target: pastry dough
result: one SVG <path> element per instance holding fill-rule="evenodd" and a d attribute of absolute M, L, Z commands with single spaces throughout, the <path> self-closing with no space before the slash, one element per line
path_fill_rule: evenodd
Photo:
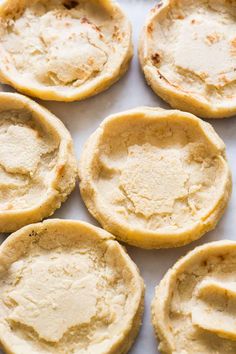
<path fill-rule="evenodd" d="M 39 221 L 43 218 L 52 214 L 68 196 L 74 188 L 77 175 L 77 163 L 74 152 L 71 136 L 63 124 L 51 113 L 33 101 L 21 95 L 8 93 L 0 93 L 0 206 L 0 232 L 12 232 L 23 226 L 32 222 Z"/>
<path fill-rule="evenodd" d="M 157 335 L 160 340 L 160 344 L 159 348 L 161 353 L 170 354 L 174 353 L 183 354 L 194 354 L 198 353 L 211 354 L 213 353 L 234 354 L 236 350 L 236 242 L 230 241 L 217 241 L 197 248 L 178 261 L 166 274 L 158 287 L 156 288 L 155 297 L 152 304 L 152 321 Z"/>
<path fill-rule="evenodd" d="M 191 112 L 202 117 L 213 118 L 221 118 L 236 115 L 236 20 L 236 1 L 208 0 L 162 0 L 151 11 L 141 36 L 140 49 L 140 59 L 147 81 L 156 93 L 173 107 Z"/>
<path fill-rule="evenodd" d="M 26 226 L 10 236 L 0 247 L 0 342 L 6 353 L 15 354 L 29 353 L 34 354 L 59 354 L 63 353 L 98 354 L 126 354 L 135 339 L 140 326 L 143 309 L 144 285 L 136 266 L 131 260 L 121 245 L 113 239 L 112 235 L 103 230 L 83 222 L 67 220 L 48 220 L 44 222 Z"/>
<path fill-rule="evenodd" d="M 192 115 L 184 112 L 141 107 L 136 109 L 120 113 L 107 118 L 90 138 L 85 146 L 79 165 L 80 184 L 81 194 L 89 211 L 102 225 L 106 229 L 116 235 L 119 240 L 141 247 L 148 248 L 175 247 L 191 242 L 215 227 L 227 204 L 231 190 L 231 176 L 225 156 L 225 146 L 211 126 Z"/>
<path fill-rule="evenodd" d="M 131 30 L 129 21 L 117 3 L 111 0 L 21 0 L 6 0 L 0 4 L 0 80 L 4 83 L 11 85 L 23 93 L 48 100 L 69 101 L 80 100 L 96 94 L 104 90 L 120 78 L 127 69 L 132 55 Z"/>

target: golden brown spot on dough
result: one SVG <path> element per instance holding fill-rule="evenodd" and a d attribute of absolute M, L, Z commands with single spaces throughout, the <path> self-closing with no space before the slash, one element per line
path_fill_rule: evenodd
<path fill-rule="evenodd" d="M 82 17 L 80 21 L 81 21 L 82 25 L 83 24 L 87 23 L 85 24 L 91 24 L 91 23 L 86 17 Z"/>
<path fill-rule="evenodd" d="M 94 63 L 94 58 L 90 57 L 88 60 L 88 64 L 91 65 L 95 64 Z"/>
<path fill-rule="evenodd" d="M 220 261 L 224 262 L 225 260 L 225 255 L 219 255 L 219 257 Z"/>
<path fill-rule="evenodd" d="M 180 20 L 186 19 L 184 18 L 186 17 L 182 14 L 179 14 L 179 16 L 178 14 L 176 18 Z"/>
<path fill-rule="evenodd" d="M 38 233 L 33 230 L 29 233 L 29 237 L 34 237 L 38 235 Z"/>
<path fill-rule="evenodd" d="M 201 72 L 200 74 L 199 72 L 199 77 L 203 80 L 205 80 L 208 76 L 209 75 L 205 72 Z"/>
<path fill-rule="evenodd" d="M 57 171 L 59 176 L 60 175 L 62 178 L 65 170 L 65 166 L 63 165 L 59 165 Z"/>
<path fill-rule="evenodd" d="M 121 35 L 119 27 L 116 25 L 114 27 L 114 31 L 112 36 L 113 40 L 117 40 L 119 43 L 122 39 L 122 35 Z"/>
<path fill-rule="evenodd" d="M 149 34 L 152 34 L 153 30 L 153 24 L 151 23 L 147 26 L 147 30 Z"/>
<path fill-rule="evenodd" d="M 153 64 L 154 66 L 155 64 L 155 66 L 159 64 L 161 60 L 160 54 L 158 53 L 154 53 L 151 57 Z"/>
<path fill-rule="evenodd" d="M 88 18 L 84 17 L 81 19 L 81 23 L 84 24 L 88 24 L 92 26 L 93 28 L 94 29 L 99 32 L 101 32 L 100 28 L 89 20 Z"/>
<path fill-rule="evenodd" d="M 214 32 L 216 33 L 214 33 L 207 35 L 205 40 L 207 44 L 212 45 L 219 42 L 220 41 L 222 37 L 221 34 Z"/>
<path fill-rule="evenodd" d="M 78 2 L 73 0 L 70 0 L 63 3 L 63 4 L 66 9 L 70 10 L 78 6 L 79 3 Z"/>
<path fill-rule="evenodd" d="M 236 38 L 234 38 L 231 42 L 231 54 L 234 56 L 236 56 Z"/>
<path fill-rule="evenodd" d="M 221 83 L 226 84 L 229 82 L 229 81 L 225 75 L 221 75 L 219 79 Z"/>

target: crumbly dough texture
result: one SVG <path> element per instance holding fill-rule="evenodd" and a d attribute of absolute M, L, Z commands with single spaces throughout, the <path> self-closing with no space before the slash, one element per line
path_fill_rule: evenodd
<path fill-rule="evenodd" d="M 6 353 L 17 354 L 44 354 L 48 353 L 63 354 L 73 353 L 84 354 L 126 354 L 134 340 L 140 326 L 143 309 L 144 285 L 136 266 L 131 260 L 121 245 L 109 234 L 103 230 L 83 222 L 55 219 L 36 224 L 28 225 L 10 236 L 0 247 L 0 342 Z"/>
<path fill-rule="evenodd" d="M 231 176 L 225 155 L 225 146 L 211 126 L 192 115 L 184 112 L 142 107 L 108 117 L 90 138 L 84 148 L 79 165 L 80 185 L 81 194 L 89 211 L 102 225 L 106 229 L 116 235 L 119 240 L 144 248 L 155 248 L 180 246 L 200 237 L 209 230 L 215 227 L 225 208 L 231 192 Z"/>
<path fill-rule="evenodd" d="M 0 232 L 12 232 L 27 224 L 37 221 L 52 214 L 68 196 L 74 188 L 77 176 L 77 163 L 74 152 L 72 140 L 70 134 L 61 122 L 48 111 L 33 101 L 21 95 L 8 93 L 0 93 L 0 209 Z"/>
<path fill-rule="evenodd" d="M 201 117 L 214 118 L 223 118 L 236 114 L 236 0 L 162 0 L 151 11 L 141 36 L 140 47 L 140 59 L 147 81 L 155 92 L 173 107 L 191 112 Z"/>
<path fill-rule="evenodd" d="M 117 3 L 111 0 L 14 0 L 5 0 L 0 5 L 0 80 L 14 87 L 21 92 L 47 100 L 70 101 L 83 99 L 103 91 L 120 78 L 127 69 L 132 56 L 131 27 L 127 18 Z"/>
<path fill-rule="evenodd" d="M 215 353 L 232 354 L 236 352 L 236 267 L 236 241 L 223 241 L 213 242 L 196 248 L 181 259 L 166 274 L 156 290 L 154 299 L 152 303 L 152 319 L 154 328 L 157 336 L 160 341 L 159 350 L 164 354 L 211 354 Z"/>

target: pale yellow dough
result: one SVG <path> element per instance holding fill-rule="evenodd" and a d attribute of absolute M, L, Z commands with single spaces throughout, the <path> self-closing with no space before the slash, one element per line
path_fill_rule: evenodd
<path fill-rule="evenodd" d="M 68 196 L 74 188 L 77 176 L 77 163 L 74 152 L 71 136 L 65 127 L 55 116 L 35 102 L 22 95 L 7 93 L 0 93 L 0 213 L 0 232 L 12 232 L 25 225 L 42 219 L 52 214 Z"/>
<path fill-rule="evenodd" d="M 6 353 L 17 354 L 123 354 L 127 353 L 135 338 L 140 326 L 143 309 L 144 285 L 136 266 L 120 244 L 114 240 L 113 236 L 103 230 L 86 223 L 77 221 L 55 219 L 36 224 L 28 225 L 10 236 L 0 247 L 0 342 Z"/>
<path fill-rule="evenodd" d="M 155 248 L 180 246 L 196 239 L 215 227 L 221 216 L 227 204 L 231 190 L 231 174 L 226 160 L 224 144 L 211 126 L 192 115 L 184 112 L 142 107 L 136 109 L 120 113 L 107 118 L 89 139 L 85 147 L 79 164 L 80 186 L 81 194 L 89 211 L 102 225 L 106 229 L 116 235 L 119 240 L 144 248 Z"/>
<path fill-rule="evenodd" d="M 213 118 L 223 118 L 236 114 L 236 0 L 162 0 L 150 12 L 141 36 L 140 47 L 140 59 L 147 81 L 155 92 L 174 108 L 188 111 L 202 117 Z"/>
<path fill-rule="evenodd" d="M 120 78 L 127 69 L 132 56 L 131 27 L 127 18 L 117 3 L 111 0 L 5 0 L 0 3 L 0 81 L 16 88 L 20 92 L 47 100 L 69 101 L 80 100 L 96 94 L 104 90 Z"/>
<path fill-rule="evenodd" d="M 212 242 L 196 248 L 181 259 L 169 270 L 160 283 L 156 290 L 154 299 L 152 303 L 152 319 L 154 328 L 157 336 L 160 341 L 159 350 L 164 354 L 236 354 L 236 241 L 225 241 Z"/>

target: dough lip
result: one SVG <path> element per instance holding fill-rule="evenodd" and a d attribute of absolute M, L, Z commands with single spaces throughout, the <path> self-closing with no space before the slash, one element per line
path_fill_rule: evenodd
<path fill-rule="evenodd" d="M 96 354 L 127 353 L 137 334 L 140 326 L 143 311 L 144 291 L 144 284 L 137 268 L 121 245 L 116 241 L 112 235 L 101 229 L 84 222 L 69 220 L 52 219 L 40 223 L 28 225 L 8 237 L 0 247 L 0 281 L 1 293 L 0 304 L 2 317 L 0 321 L 0 343 L 7 353 L 35 352 L 56 353 L 61 352 L 65 348 L 70 351 L 82 350 L 84 345 Z M 89 339 L 79 334 L 79 330 L 89 334 Z"/>
<path fill-rule="evenodd" d="M 19 0 L 8 0 L 0 5 L 0 15 L 1 21 L 0 30 L 3 39 L 9 16 L 13 27 L 16 23 L 17 27 L 11 38 L 6 35 L 5 42 L 0 42 L 0 54 L 1 58 L 0 78 L 1 82 L 12 86 L 19 91 L 25 94 L 47 100 L 68 101 L 82 100 L 106 90 L 114 83 L 127 71 L 133 52 L 131 33 L 131 25 L 120 6 L 116 2 L 109 0 L 103 0 L 88 4 L 84 1 L 76 2 L 79 7 L 74 5 L 65 6 L 65 2 L 60 0 L 60 4 L 54 9 L 49 1 L 47 9 L 41 10 L 46 1 L 40 0 L 33 4 Z M 14 35 L 19 43 L 16 33 L 20 32 L 18 27 L 25 25 L 10 17 L 16 13 L 21 15 L 19 21 L 24 19 L 24 9 L 27 9 L 32 27 L 37 16 L 32 15 L 31 10 L 40 15 L 40 22 L 32 32 L 40 31 L 33 39 L 29 36 L 20 36 L 24 52 L 24 56 L 17 51 L 17 45 L 13 46 Z M 56 22 L 59 15 L 65 23 L 64 37 L 58 42 L 57 34 L 63 26 L 63 21 Z M 32 70 L 24 70 L 25 66 L 23 61 L 26 54 Z M 73 29 L 75 18 L 78 23 L 78 32 L 81 27 L 81 33 L 74 33 Z M 42 27 L 50 26 L 46 33 L 42 33 Z M 73 51 L 66 48 L 72 40 Z M 53 25 L 49 22 L 54 20 L 56 28 L 53 35 Z M 96 7 L 96 17 L 92 10 L 92 6 Z M 46 52 L 46 48 L 51 48 L 52 53 Z M 84 54 L 80 52 L 78 48 L 84 49 Z M 49 41 L 55 41 L 53 47 Z M 62 12 L 57 14 L 57 8 Z M 40 11 L 46 11 L 43 16 Z M 60 42 L 65 44 L 60 48 Z M 36 62 L 33 56 L 38 56 Z M 101 23 L 102 30 L 98 27 Z M 88 36 L 88 43 L 85 41 Z M 27 48 L 27 39 L 29 42 Z"/>
<path fill-rule="evenodd" d="M 120 240 L 139 247 L 152 248 L 178 247 L 193 241 L 215 227 L 225 209 L 231 193 L 232 184 L 230 171 L 225 158 L 225 148 L 223 143 L 209 124 L 188 113 L 144 107 L 135 109 L 108 117 L 88 140 L 84 148 L 79 164 L 80 190 L 83 199 L 90 213 L 100 222 L 103 227 L 114 234 Z M 160 176 L 160 171 L 176 161 L 176 171 L 181 171 L 181 156 L 185 156 L 184 148 L 175 150 L 175 146 L 169 134 L 173 134 L 171 126 L 182 126 L 182 130 L 188 130 L 188 134 L 198 134 L 196 138 L 192 137 L 193 141 L 206 139 L 202 149 L 206 149 L 206 157 L 211 149 L 223 168 L 214 172 L 222 176 L 221 183 L 215 185 L 217 198 L 213 201 L 209 201 L 208 207 L 201 212 L 192 222 L 181 222 L 181 226 L 175 228 L 163 227 L 147 227 L 146 221 L 153 213 L 168 214 L 173 204 L 166 204 L 164 206 L 157 201 L 161 194 L 165 201 L 178 188 L 177 201 L 186 197 L 184 186 L 187 178 L 183 176 L 184 172 L 176 172 L 176 178 L 172 178 L 173 173 L 170 167 L 170 173 Z M 168 148 L 155 152 L 155 145 L 162 146 L 161 138 L 155 138 L 159 134 L 166 134 L 168 141 Z M 157 183 L 162 183 L 168 176 L 168 182 L 163 189 L 156 189 Z M 187 144 L 186 152 L 191 150 L 194 155 L 194 148 Z M 163 160 L 158 160 L 158 152 L 163 155 Z M 169 152 L 178 153 L 175 158 Z M 156 135 L 151 133 L 152 129 L 156 131 Z M 152 163 L 152 168 L 148 162 L 148 158 Z M 181 146 L 181 138 L 176 137 L 179 141 Z M 162 222 L 161 216 L 157 221 Z M 130 164 L 125 168 L 126 162 Z M 168 120 L 167 126 L 163 126 Z M 139 133 L 142 128 L 143 134 Z M 195 181 L 191 187 L 194 188 Z M 192 167 L 197 168 L 198 164 Z M 129 155 L 127 160 L 127 150 Z"/>
<path fill-rule="evenodd" d="M 0 157 L 0 189 L 2 194 L 0 212 L 0 232 L 12 232 L 29 223 L 39 221 L 53 213 L 64 202 L 75 187 L 77 172 L 77 163 L 70 134 L 61 121 L 48 111 L 35 102 L 24 96 L 13 93 L 0 93 L 0 116 L 1 120 L 0 139 L 2 147 Z"/>
<path fill-rule="evenodd" d="M 222 352 L 226 353 L 233 353 L 235 349 L 235 345 L 231 348 L 230 342 L 225 342 L 225 347 L 221 346 L 223 341 L 231 341 L 235 344 L 235 335 L 224 329 L 224 325 L 229 323 L 221 318 L 222 329 L 214 316 L 223 313 L 222 308 L 217 312 L 217 296 L 222 302 L 224 297 L 235 298 L 235 291 L 232 291 L 232 280 L 230 277 L 230 268 L 227 274 L 226 268 L 230 261 L 224 264 L 230 256 L 230 254 L 234 255 L 236 251 L 236 242 L 229 240 L 222 240 L 205 244 L 197 247 L 178 260 L 174 265 L 165 275 L 156 289 L 151 308 L 152 316 L 152 323 L 159 343 L 159 351 L 164 354 L 169 354 L 180 351 L 179 345 L 184 347 L 188 354 L 199 352 L 208 353 L 207 344 L 215 342 L 218 348 L 222 348 Z M 174 305 L 174 301 L 178 298 L 180 286 L 184 290 L 185 284 L 181 284 L 186 274 L 189 277 L 188 286 L 191 290 L 192 297 L 196 298 L 195 300 L 191 298 L 192 303 L 188 306 L 189 295 L 184 294 L 180 299 L 182 298 L 187 307 L 186 314 L 183 310 L 183 305 L 179 305 L 179 322 L 182 316 L 190 317 L 194 324 L 196 330 L 205 331 L 205 341 L 200 342 L 202 338 L 190 340 L 194 335 L 193 330 L 186 342 L 183 336 L 174 335 L 175 325 L 172 321 L 175 317 L 175 313 L 178 305 Z M 206 314 L 197 312 L 204 310 L 205 306 L 201 307 L 205 300 L 207 304 L 213 304 L 212 308 L 207 308 Z M 192 273 L 200 281 L 193 284 L 189 282 Z M 221 275 L 217 262 L 222 264 L 225 267 Z M 215 335 L 214 340 L 207 341 L 207 335 L 211 336 L 211 332 Z M 200 345 L 200 343 L 205 343 L 206 347 L 195 347 L 195 344 Z M 208 270 L 204 274 L 204 267 L 208 266 Z M 192 343 L 192 347 L 189 347 L 188 339 Z M 192 325 L 188 321 L 188 328 Z M 215 280 L 214 276 L 220 278 Z M 227 309 L 224 310 L 227 316 Z M 236 270 L 232 268 L 232 272 Z M 235 290 L 235 283 L 233 280 L 234 286 Z M 210 347 L 209 353 L 212 351 Z M 216 293 L 217 288 L 219 289 Z"/>
<path fill-rule="evenodd" d="M 234 40 L 232 36 L 235 31 L 230 32 L 226 30 L 226 26 L 221 28 L 220 23 L 220 13 L 224 17 L 223 9 L 217 7 L 218 1 L 215 5 L 214 11 L 219 15 L 218 18 L 206 13 L 201 14 L 198 10 L 202 4 L 200 0 L 196 2 L 189 0 L 189 7 L 186 1 L 181 0 L 176 8 L 174 0 L 163 0 L 151 10 L 140 38 L 139 53 L 140 62 L 147 81 L 157 95 L 167 102 L 174 108 L 185 110 L 204 118 L 223 118 L 235 115 L 236 111 L 236 104 L 234 95 L 227 86 L 226 79 L 232 86 L 236 78 L 235 71 L 232 67 L 234 61 L 233 56 Z M 178 35 L 175 39 L 174 44 L 168 42 L 168 49 L 163 42 L 163 39 L 171 35 L 166 28 L 167 21 L 169 21 L 169 25 L 173 27 L 174 35 L 181 33 L 181 23 L 186 24 L 182 36 L 186 39 L 180 38 L 178 44 Z M 217 74 L 214 74 L 214 68 L 218 66 L 210 63 L 217 58 L 218 62 L 222 67 L 222 74 L 220 67 Z M 217 83 L 208 76 L 207 70 L 211 70 L 213 79 L 218 75 L 220 81 Z M 229 28 L 233 26 L 227 16 L 226 21 Z M 196 32 L 192 32 L 192 28 L 200 27 Z M 199 60 L 204 57 L 204 50 L 207 60 Z M 203 52 L 198 61 L 198 52 Z M 201 67 L 205 67 L 197 73 L 197 68 Z M 224 38 L 226 32 L 229 32 L 228 38 Z M 194 36 L 187 42 L 187 36 Z M 210 27 L 209 21 L 211 21 L 210 15 L 212 18 L 212 26 Z M 191 44 L 196 42 L 195 46 L 190 48 Z M 179 44 L 179 53 L 175 51 Z M 158 36 L 158 40 L 154 41 L 155 36 Z M 217 23 L 219 28 L 217 33 L 216 26 Z M 198 45 L 200 49 L 195 53 Z M 173 65 L 170 67 L 170 60 Z M 221 49 L 225 49 L 225 54 Z M 222 59 L 218 59 L 222 54 Z M 189 77 L 189 82 L 185 80 Z M 213 93 L 208 95 L 208 91 Z M 201 20 L 203 24 L 201 28 Z M 189 55 L 185 54 L 189 51 Z M 227 70 L 227 62 L 229 66 Z"/>

